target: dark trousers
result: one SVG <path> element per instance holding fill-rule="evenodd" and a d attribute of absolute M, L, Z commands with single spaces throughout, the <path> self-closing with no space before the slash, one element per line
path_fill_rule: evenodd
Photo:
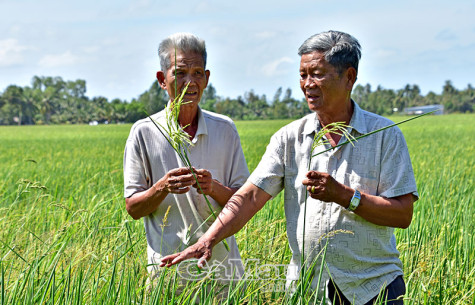
<path fill-rule="evenodd" d="M 398 276 L 394 281 L 387 285 L 383 293 L 375 297 L 365 304 L 366 305 L 378 304 L 393 305 L 404 305 L 402 298 L 406 291 L 405 283 L 402 276 Z M 330 298 L 333 300 L 333 305 L 351 305 L 351 302 L 347 299 L 345 297 L 337 286 L 330 280 L 328 284 L 328 290 Z M 379 301 L 384 300 L 383 303 Z"/>

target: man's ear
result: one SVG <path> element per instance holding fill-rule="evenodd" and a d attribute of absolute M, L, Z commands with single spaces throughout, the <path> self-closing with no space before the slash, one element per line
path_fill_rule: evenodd
<path fill-rule="evenodd" d="M 354 84 L 355 84 L 357 76 L 357 72 L 355 68 L 353 67 L 351 67 L 347 69 L 345 75 L 347 83 L 347 90 L 352 90 Z"/>
<path fill-rule="evenodd" d="M 210 71 L 209 70 L 205 70 L 206 80 L 206 88 L 208 84 L 209 83 Z"/>
<path fill-rule="evenodd" d="M 165 75 L 163 71 L 159 71 L 156 73 L 156 77 L 160 86 L 163 90 L 167 90 L 165 79 Z"/>

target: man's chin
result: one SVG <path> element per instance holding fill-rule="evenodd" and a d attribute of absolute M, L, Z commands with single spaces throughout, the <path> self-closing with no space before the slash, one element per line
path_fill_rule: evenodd
<path fill-rule="evenodd" d="M 321 103 L 317 102 L 311 102 L 307 101 L 308 106 L 311 111 L 315 112 L 321 109 Z"/>

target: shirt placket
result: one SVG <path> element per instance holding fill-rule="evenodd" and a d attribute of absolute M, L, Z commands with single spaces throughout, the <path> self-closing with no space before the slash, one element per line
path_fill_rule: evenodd
<path fill-rule="evenodd" d="M 322 171 L 327 173 L 336 178 L 337 170 L 339 166 L 343 151 L 344 146 L 340 146 L 326 152 L 321 155 L 325 157 L 325 164 L 323 169 L 322 167 Z M 339 216 L 339 210 L 333 208 L 333 204 L 327 202 L 323 211 L 323 220 L 325 224 L 325 228 L 326 232 L 330 232 L 332 229 L 331 223 L 336 223 Z M 339 144 L 346 142 L 349 139 L 343 134 L 338 143 Z M 330 149 L 331 145 L 328 143 L 324 143 L 325 150 Z M 351 126 L 348 130 L 349 133 L 353 132 Z"/>

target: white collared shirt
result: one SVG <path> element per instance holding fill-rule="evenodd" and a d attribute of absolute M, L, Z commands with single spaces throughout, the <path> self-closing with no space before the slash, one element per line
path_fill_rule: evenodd
<path fill-rule="evenodd" d="M 149 264 L 157 264 L 161 257 L 178 252 L 195 243 L 213 223 L 214 219 L 204 198 L 192 187 L 186 194 L 168 194 L 155 212 L 143 218 L 147 237 Z M 249 175 L 237 130 L 233 122 L 228 117 L 203 110 L 198 109 L 198 128 L 195 136 L 192 141 L 193 145 L 188 147 L 188 155 L 192 165 L 198 169 L 206 169 L 211 172 L 212 177 L 226 186 L 234 188 L 242 186 Z M 124 156 L 124 197 L 130 197 L 135 193 L 147 190 L 166 174 L 170 170 L 184 166 L 177 154 L 150 119 L 146 118 L 135 123 L 132 127 L 126 144 Z M 235 237 L 226 238 L 230 252 L 225 249 L 223 243 L 219 243 L 214 249 L 210 264 L 216 261 L 226 262 L 230 259 L 240 259 Z M 157 122 L 166 127 L 165 109 L 151 117 Z M 217 216 L 221 210 L 221 206 L 208 196 Z M 169 207 L 167 222 L 163 221 Z"/>

